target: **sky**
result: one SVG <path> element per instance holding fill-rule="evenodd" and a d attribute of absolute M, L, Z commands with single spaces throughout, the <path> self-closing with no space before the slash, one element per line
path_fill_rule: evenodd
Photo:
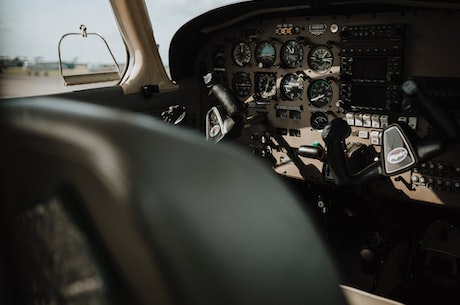
<path fill-rule="evenodd" d="M 107 0 L 4 0 L 0 1 L 0 56 L 35 58 L 39 57 L 43 60 L 58 60 L 58 43 L 63 34 L 71 32 L 78 33 L 80 24 L 85 24 L 89 32 L 96 32 L 102 35 L 107 40 L 117 60 L 121 62 L 125 60 L 125 53 L 121 39 Z M 171 38 L 177 29 L 192 18 L 210 9 L 239 1 L 233 0 L 146 0 L 157 44 L 160 46 L 160 54 L 164 63 L 168 64 L 168 50 Z M 76 35 L 67 37 L 62 43 L 61 53 L 64 60 L 71 60 L 76 57 L 81 61 L 85 61 L 88 55 L 84 52 L 80 37 Z M 105 51 L 104 58 L 109 54 Z"/>
<path fill-rule="evenodd" d="M 213 8 L 241 1 L 233 0 L 146 0 L 147 7 L 150 15 L 155 38 L 160 47 L 160 54 L 164 62 L 167 57 L 170 41 L 173 35 L 181 26 L 194 17 L 199 15 Z"/>

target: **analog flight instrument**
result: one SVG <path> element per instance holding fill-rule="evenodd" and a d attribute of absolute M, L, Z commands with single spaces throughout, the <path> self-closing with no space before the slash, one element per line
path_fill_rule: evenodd
<path fill-rule="evenodd" d="M 260 66 L 266 68 L 273 66 L 274 63 L 276 58 L 276 51 L 274 47 L 271 43 L 267 41 L 263 41 L 257 45 L 255 52 L 255 57 L 256 61 L 259 65 Z"/>
<path fill-rule="evenodd" d="M 285 67 L 290 68 L 294 68 L 298 66 L 299 66 L 303 59 L 304 55 L 303 47 L 302 46 L 298 41 L 294 40 L 290 40 L 286 42 L 285 42 L 281 48 L 280 53 L 281 60 Z"/>
<path fill-rule="evenodd" d="M 316 130 L 322 130 L 326 127 L 329 122 L 327 117 L 325 113 L 321 112 L 313 112 L 310 121 L 311 127 L 315 129 Z"/>
<path fill-rule="evenodd" d="M 314 107 L 321 108 L 327 105 L 332 101 L 333 93 L 332 87 L 328 81 L 321 79 L 320 80 L 316 80 L 311 83 L 308 89 L 308 96 L 309 100 Z"/>
<path fill-rule="evenodd" d="M 333 56 L 332 52 L 329 47 L 324 45 L 320 45 L 313 48 L 310 52 L 308 58 L 308 64 L 310 68 L 314 71 L 318 73 L 324 73 L 330 70 L 333 65 Z"/>
<path fill-rule="evenodd" d="M 290 73 L 283 77 L 280 84 L 281 93 L 282 92 L 284 97 L 288 98 L 290 100 L 297 100 L 302 97 L 304 86 L 303 79 L 296 74 Z"/>
<path fill-rule="evenodd" d="M 238 72 L 233 76 L 232 83 L 232 88 L 236 95 L 239 97 L 243 98 L 249 96 L 252 88 L 252 84 L 251 79 L 249 74 L 245 72 Z"/>
<path fill-rule="evenodd" d="M 266 99 L 270 99 L 276 95 L 276 74 L 274 73 L 256 73 L 255 76 L 255 91 L 256 95 L 260 98 Z"/>
<path fill-rule="evenodd" d="M 234 47 L 232 51 L 232 56 L 233 60 L 238 66 L 243 67 L 249 64 L 250 61 L 252 56 L 251 51 L 251 50 L 248 44 L 244 42 L 238 42 Z"/>

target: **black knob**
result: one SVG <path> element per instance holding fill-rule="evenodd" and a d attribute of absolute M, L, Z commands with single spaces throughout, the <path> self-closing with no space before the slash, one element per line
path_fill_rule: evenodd
<path fill-rule="evenodd" d="M 323 139 L 326 143 L 330 143 L 333 141 L 341 141 L 347 138 L 351 133 L 351 129 L 350 127 L 345 120 L 337 118 L 337 119 L 332 120 L 324 129 L 322 133 L 322 137 Z"/>
<path fill-rule="evenodd" d="M 324 161 L 325 153 L 324 148 L 320 145 L 313 146 L 307 145 L 303 145 L 298 148 L 297 153 L 299 155 L 303 157 L 311 158 L 321 160 L 319 161 Z"/>

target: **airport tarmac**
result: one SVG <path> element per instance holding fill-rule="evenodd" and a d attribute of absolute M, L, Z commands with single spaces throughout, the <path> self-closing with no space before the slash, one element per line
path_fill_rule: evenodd
<path fill-rule="evenodd" d="M 100 83 L 87 85 L 65 86 L 63 80 L 60 75 L 48 75 L 46 76 L 42 74 L 36 75 L 29 75 L 26 73 L 18 74 L 20 73 L 9 73 L 5 72 L 0 74 L 0 99 L 19 97 L 34 96 L 53 94 L 74 91 L 98 87 L 114 85 L 117 82 L 104 83 Z"/>

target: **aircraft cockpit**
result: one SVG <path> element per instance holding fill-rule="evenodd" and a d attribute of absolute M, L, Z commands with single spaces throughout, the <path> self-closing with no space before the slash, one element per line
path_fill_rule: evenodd
<path fill-rule="evenodd" d="M 407 304 L 458 304 L 460 300 L 460 44 L 460 6 L 456 1 L 392 0 L 232 1 L 187 20 L 173 34 L 168 47 L 156 41 L 170 29 L 170 21 L 195 5 L 190 1 L 109 0 L 108 5 L 112 26 L 105 22 L 90 24 L 84 21 L 103 7 L 81 13 L 80 33 L 65 29 L 55 38 L 59 58 L 48 60 L 38 55 L 40 43 L 24 40 L 20 51 L 34 50 L 36 56 L 13 58 L 7 54 L 10 43 L 0 43 L 0 200 L 0 229 L 5 240 L 0 250 L 0 304 Z M 91 63 L 87 58 L 100 53 L 81 51 L 89 45 L 88 35 L 102 40 L 108 62 Z M 0 40 L 15 31 L 3 31 L 0 18 Z M 41 89 L 52 83 L 59 85 L 46 93 Z M 172 13 L 160 14 L 169 5 L 175 5 Z M 5 3 L 5 21 L 13 11 Z M 76 38 L 76 43 L 66 48 L 69 38 Z M 116 33 L 103 34 L 110 26 Z M 167 48 L 167 59 L 161 54 Z"/>

